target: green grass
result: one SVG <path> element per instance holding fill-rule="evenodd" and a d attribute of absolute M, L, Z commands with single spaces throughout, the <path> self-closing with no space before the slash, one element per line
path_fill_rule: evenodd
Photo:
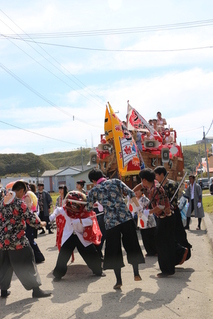
<path fill-rule="evenodd" d="M 209 213 L 213 213 L 213 196 L 204 196 L 203 198 L 203 202 L 204 212 Z M 50 193 L 50 194 L 52 198 L 53 204 L 55 207 L 56 200 L 59 195 L 59 193 L 57 193 L 53 192 L 55 193 Z M 203 194 L 209 194 L 209 190 L 205 190 L 204 189 Z"/>
<path fill-rule="evenodd" d="M 204 212 L 209 213 L 213 213 L 213 196 L 206 196 L 202 198 L 204 210 Z M 209 195 L 209 192 L 208 193 Z"/>
<path fill-rule="evenodd" d="M 54 207 L 55 206 L 57 197 L 59 196 L 59 193 L 51 192 L 53 193 L 50 193 L 53 203 Z"/>
<path fill-rule="evenodd" d="M 206 189 L 202 191 L 203 196 L 205 194 L 209 194 L 210 193 L 209 189 Z"/>

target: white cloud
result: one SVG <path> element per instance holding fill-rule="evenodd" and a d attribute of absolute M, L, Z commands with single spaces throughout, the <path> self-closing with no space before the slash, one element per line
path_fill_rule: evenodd
<path fill-rule="evenodd" d="M 58 139 L 75 143 L 83 146 L 92 144 L 97 145 L 104 126 L 105 105 L 108 100 L 115 111 L 119 110 L 120 120 L 125 119 L 127 100 L 147 119 L 155 117 L 159 109 L 170 125 L 177 129 L 178 139 L 185 143 L 187 135 L 187 143 L 196 141 L 202 132 L 198 127 L 209 127 L 212 117 L 212 85 L 213 81 L 212 58 L 213 50 L 199 50 L 179 52 L 149 53 L 131 53 L 87 51 L 45 46 L 43 48 L 58 61 L 66 75 L 70 76 L 69 71 L 75 75 L 79 75 L 79 80 L 86 85 L 86 89 L 82 89 L 66 77 L 66 82 L 70 83 L 70 87 L 54 78 L 8 41 L 1 39 L 0 46 L 1 63 L 10 69 L 33 88 L 38 88 L 44 96 L 60 108 L 62 112 L 50 106 L 18 83 L 1 69 L 0 79 L 3 84 L 0 103 L 2 121 Z M 2 9 L 12 20 L 26 32 L 51 32 L 110 29 L 133 27 L 210 19 L 213 5 L 212 1 L 207 1 L 205 6 L 198 1 L 193 1 L 193 11 L 187 2 L 167 1 L 138 1 L 134 3 L 126 0 L 89 1 L 36 1 L 26 0 L 17 6 L 15 0 L 10 2 L 2 0 Z M 124 35 L 110 35 L 103 37 L 68 38 L 44 40 L 72 45 L 112 49 L 171 49 L 212 45 L 211 41 L 213 26 L 200 28 Z M 36 153 L 50 152 L 54 150 L 68 150 L 76 146 L 46 139 L 8 126 L 0 122 L 0 133 L 2 137 L 1 152 L 17 151 L 22 152 L 30 151 Z M 50 71 L 59 72 L 38 54 L 22 42 L 15 42 L 30 55 L 44 64 Z M 0 12 L 0 18 L 19 34 L 21 30 Z M 0 21 L 1 33 L 11 33 L 10 28 Z M 69 70 L 64 71 L 63 66 Z M 64 81 L 65 77 L 60 73 Z M 75 120 L 71 119 L 74 114 Z"/>

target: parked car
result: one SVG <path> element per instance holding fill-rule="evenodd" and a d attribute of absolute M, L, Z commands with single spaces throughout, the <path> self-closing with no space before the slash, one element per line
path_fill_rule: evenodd
<path fill-rule="evenodd" d="M 208 178 L 199 178 L 198 181 L 199 186 L 200 185 L 202 189 L 209 189 L 209 182 Z"/>

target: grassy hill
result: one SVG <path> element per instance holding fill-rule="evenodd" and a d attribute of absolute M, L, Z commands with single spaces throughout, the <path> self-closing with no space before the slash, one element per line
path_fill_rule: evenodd
<path fill-rule="evenodd" d="M 37 171 L 39 168 L 41 176 L 45 170 L 50 170 L 59 169 L 59 167 L 78 166 L 82 166 L 82 160 L 85 166 L 89 160 L 89 156 L 90 148 L 85 149 L 80 149 L 75 151 L 65 152 L 58 152 L 46 154 L 38 156 L 32 153 L 20 154 L 0 154 L 0 177 L 20 175 L 26 175 L 37 176 Z M 184 159 L 185 167 L 186 171 L 190 173 L 195 171 L 196 167 L 201 160 L 202 157 L 205 157 L 205 153 L 204 144 L 195 145 L 183 146 Z M 211 144 L 207 144 L 207 148 L 211 151 Z"/>
<path fill-rule="evenodd" d="M 49 170 L 56 169 L 56 167 L 47 160 L 46 159 L 36 155 L 32 153 L 27 153 L 25 154 L 0 154 L 0 176 L 2 177 L 6 176 L 25 175 L 37 176 L 37 170 L 39 169 L 42 174 L 45 170 Z"/>
<path fill-rule="evenodd" d="M 81 150 L 74 151 L 70 152 L 59 152 L 48 154 L 38 156 L 32 153 L 20 154 L 0 154 L 0 177 L 25 175 L 32 176 L 37 176 L 37 170 L 40 169 L 40 175 L 42 175 L 44 171 L 48 170 L 52 170 L 59 169 L 59 167 L 75 166 L 82 165 L 82 155 L 83 157 L 83 165 L 87 164 L 89 160 L 89 153 L 90 149 L 83 149 L 81 155 Z"/>
<path fill-rule="evenodd" d="M 203 144 L 194 144 L 192 145 L 184 146 L 183 149 L 184 158 L 184 162 L 185 170 L 190 173 L 193 172 L 195 172 L 197 166 L 200 161 L 201 163 L 201 158 L 206 157 L 205 150 L 205 145 Z M 211 143 L 207 144 L 207 148 L 210 152 L 211 151 Z"/>
<path fill-rule="evenodd" d="M 58 152 L 41 155 L 41 158 L 45 159 L 47 161 L 57 168 L 62 167 L 75 166 L 79 166 L 83 163 L 85 165 L 88 163 L 89 159 L 89 153 L 91 149 L 89 148 L 85 148 L 81 150 L 81 149 L 75 151 L 65 152 Z"/>

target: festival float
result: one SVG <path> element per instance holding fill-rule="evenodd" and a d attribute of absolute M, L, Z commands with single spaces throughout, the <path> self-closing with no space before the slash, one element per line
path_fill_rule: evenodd
<path fill-rule="evenodd" d="M 101 134 L 100 143 L 94 152 L 96 152 L 97 164 L 106 176 L 110 178 L 118 178 L 125 182 L 128 186 L 132 188 L 139 182 L 138 175 L 141 169 L 146 168 L 154 168 L 163 164 L 169 173 L 169 178 L 179 182 L 182 178 L 184 174 L 184 159 L 181 147 L 182 146 L 177 144 L 177 134 L 175 130 L 171 128 L 166 128 L 159 132 L 152 127 L 128 102 L 127 105 L 127 117 L 126 122 L 120 120 L 113 110 L 110 104 L 107 105 L 105 113 L 104 134 Z"/>

